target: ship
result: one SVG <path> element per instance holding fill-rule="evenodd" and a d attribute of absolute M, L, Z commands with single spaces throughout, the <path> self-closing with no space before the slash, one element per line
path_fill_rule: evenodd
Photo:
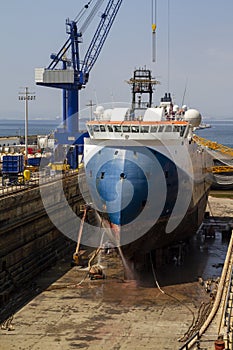
<path fill-rule="evenodd" d="M 139 256 L 187 239 L 197 231 L 203 220 L 208 198 L 211 183 L 207 169 L 212 165 L 212 161 L 204 148 L 197 144 L 193 138 L 194 129 L 201 124 L 201 113 L 195 109 L 188 109 L 185 105 L 180 108 L 173 104 L 171 93 L 165 93 L 158 105 L 154 105 L 152 100 L 155 87 L 159 82 L 153 78 L 151 70 L 145 67 L 135 69 L 132 78 L 127 82 L 131 85 L 132 93 L 132 100 L 129 106 L 106 109 L 102 106 L 96 106 L 95 118 L 87 122 L 86 126 L 90 137 L 84 140 L 84 165 L 87 184 L 93 206 L 108 229 L 108 235 L 122 251 L 125 258 L 133 262 Z"/>
<path fill-rule="evenodd" d="M 221 159 L 219 156 L 218 159 L 214 159 L 214 165 L 212 177 L 212 182 L 211 189 L 216 190 L 233 190 L 233 159 L 225 156 L 221 155 Z M 230 151 L 233 152 L 233 150 Z"/>
<path fill-rule="evenodd" d="M 203 123 L 200 124 L 200 125 L 195 128 L 195 130 L 206 129 L 207 128 L 211 128 L 211 124 Z"/>
<path fill-rule="evenodd" d="M 216 190 L 233 190 L 233 149 L 230 147 L 204 138 L 197 135 L 195 135 L 195 141 L 207 150 L 213 160 L 213 166 L 209 170 L 211 174 L 211 183 L 212 181 L 211 189 Z"/>

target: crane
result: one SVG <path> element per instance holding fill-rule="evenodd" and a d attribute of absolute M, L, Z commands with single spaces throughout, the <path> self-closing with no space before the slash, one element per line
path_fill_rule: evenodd
<path fill-rule="evenodd" d="M 123 0 L 108 0 L 105 10 L 101 15 L 99 23 L 85 55 L 83 60 L 80 59 L 79 46 L 82 41 L 82 36 L 83 32 L 94 16 L 103 2 L 103 0 L 97 0 L 90 14 L 87 18 L 83 25 L 78 28 L 78 23 L 83 16 L 85 12 L 94 0 L 90 0 L 84 7 L 76 18 L 71 21 L 67 18 L 66 23 L 66 31 L 69 37 L 68 38 L 57 54 L 52 54 L 50 57 L 52 61 L 47 68 L 35 68 L 35 80 L 37 85 L 63 89 L 63 123 L 64 127 L 62 131 L 56 133 L 55 139 L 60 143 L 65 144 L 74 144 L 80 138 L 78 114 L 79 114 L 79 91 L 85 87 L 88 81 L 90 72 L 96 61 L 99 55 Z M 71 57 L 66 57 L 69 49 Z M 62 68 L 57 68 L 60 63 Z"/>

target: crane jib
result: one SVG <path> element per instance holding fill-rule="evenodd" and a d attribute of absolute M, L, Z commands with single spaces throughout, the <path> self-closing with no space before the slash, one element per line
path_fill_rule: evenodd
<path fill-rule="evenodd" d="M 95 4 L 79 31 L 77 25 L 93 1 L 88 2 L 76 17 L 74 21 L 67 20 L 66 22 L 68 38 L 57 54 L 51 55 L 52 62 L 49 65 L 47 69 L 39 68 L 35 70 L 36 80 L 36 84 L 39 85 L 63 89 L 63 121 L 67 131 L 71 134 L 78 131 L 79 96 L 79 90 L 85 87 L 89 78 L 89 74 L 99 55 L 123 0 L 109 0 L 101 16 L 98 26 L 83 60 L 80 60 L 79 45 L 82 41 L 82 34 L 89 24 L 103 2 L 103 0 L 98 0 Z M 71 53 L 71 58 L 67 58 L 68 49 Z M 59 69 L 57 67 L 61 63 L 63 68 Z"/>

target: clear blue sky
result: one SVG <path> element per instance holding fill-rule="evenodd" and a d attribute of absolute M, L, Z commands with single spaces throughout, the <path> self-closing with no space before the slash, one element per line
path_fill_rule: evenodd
<path fill-rule="evenodd" d="M 174 96 L 177 104 L 181 104 L 186 82 L 187 88 L 185 103 L 190 106 L 199 109 L 203 116 L 210 117 L 233 117 L 233 23 L 232 19 L 233 7 L 233 0 L 170 0 L 170 90 Z M 43 0 L 38 1 L 24 0 L 19 1 L 14 0 L 8 1 L 2 0 L 0 7 L 0 27 L 1 61 L 0 69 L 1 83 L 0 118 L 24 118 L 24 107 L 22 102 L 18 100 L 18 92 L 21 86 L 29 86 L 30 90 L 36 93 L 36 101 L 30 102 L 30 118 L 44 117 L 51 118 L 62 115 L 61 90 L 36 86 L 34 80 L 34 68 L 39 67 L 47 67 L 50 61 L 50 53 L 58 51 L 66 39 L 65 20 L 68 16 L 72 20 L 88 0 L 71 0 L 67 1 Z M 161 81 L 161 85 L 157 89 L 153 100 L 157 102 L 167 89 L 168 82 L 167 47 L 168 15 L 167 8 L 168 0 L 157 0 L 157 58 L 156 63 L 152 63 L 151 43 L 151 0 L 123 0 L 123 3 L 99 57 L 91 72 L 88 85 L 80 94 L 82 108 L 92 99 L 96 104 L 96 98 L 99 104 L 113 100 L 127 102 L 131 99 L 129 87 L 125 82 L 131 75 L 135 67 L 141 67 L 145 65 L 153 70 L 153 75 Z M 81 50 L 82 58 L 89 44 L 97 24 L 95 20 L 84 35 Z"/>

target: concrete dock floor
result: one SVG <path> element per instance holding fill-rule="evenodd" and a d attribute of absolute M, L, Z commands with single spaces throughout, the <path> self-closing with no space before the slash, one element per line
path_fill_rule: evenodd
<path fill-rule="evenodd" d="M 50 269 L 47 273 L 36 280 L 36 287 L 39 294 L 16 313 L 11 323 L 13 330 L 0 329 L 1 350 L 16 349 L 20 350 L 73 349 L 132 349 L 178 349 L 183 344 L 178 341 L 188 330 L 198 312 L 201 302 L 208 302 L 210 298 L 201 285 L 197 282 L 186 283 L 162 287 L 163 292 L 153 286 L 140 286 L 134 281 L 125 282 L 123 279 L 121 262 L 119 258 L 109 256 L 101 263 L 105 265 L 106 280 L 92 280 L 87 278 L 79 284 L 86 276 L 86 272 L 75 267 L 66 272 L 69 261 L 64 261 Z M 62 273 L 62 269 L 66 273 L 56 281 L 49 285 L 50 278 Z"/>
<path fill-rule="evenodd" d="M 132 349 L 177 350 L 184 344 L 180 340 L 194 323 L 203 304 L 207 305 L 211 303 L 210 295 L 197 280 L 203 271 L 213 271 L 204 264 L 216 265 L 214 274 L 220 275 L 221 269 L 217 267 L 224 259 L 224 250 L 220 250 L 217 255 L 214 244 L 220 245 L 221 239 L 218 235 L 214 242 L 209 243 L 210 251 L 188 254 L 183 266 L 167 265 L 158 272 L 158 279 L 162 290 L 155 285 L 155 281 L 151 272 L 147 272 L 144 282 L 124 281 L 121 259 L 116 254 L 108 255 L 102 255 L 101 263 L 107 278 L 103 280 L 90 280 L 87 276 L 87 271 L 81 270 L 77 267 L 70 268 L 71 255 L 57 264 L 34 280 L 14 297 L 9 304 L 13 318 L 8 329 L 0 329 L 0 350 L 14 349 L 18 350 L 89 349 L 101 349 L 128 350 Z M 211 208 L 214 214 L 221 215 L 215 212 L 222 205 L 228 216 L 232 216 L 233 210 L 229 210 L 228 202 L 211 200 Z M 3 316 L 5 310 L 0 310 Z"/>

